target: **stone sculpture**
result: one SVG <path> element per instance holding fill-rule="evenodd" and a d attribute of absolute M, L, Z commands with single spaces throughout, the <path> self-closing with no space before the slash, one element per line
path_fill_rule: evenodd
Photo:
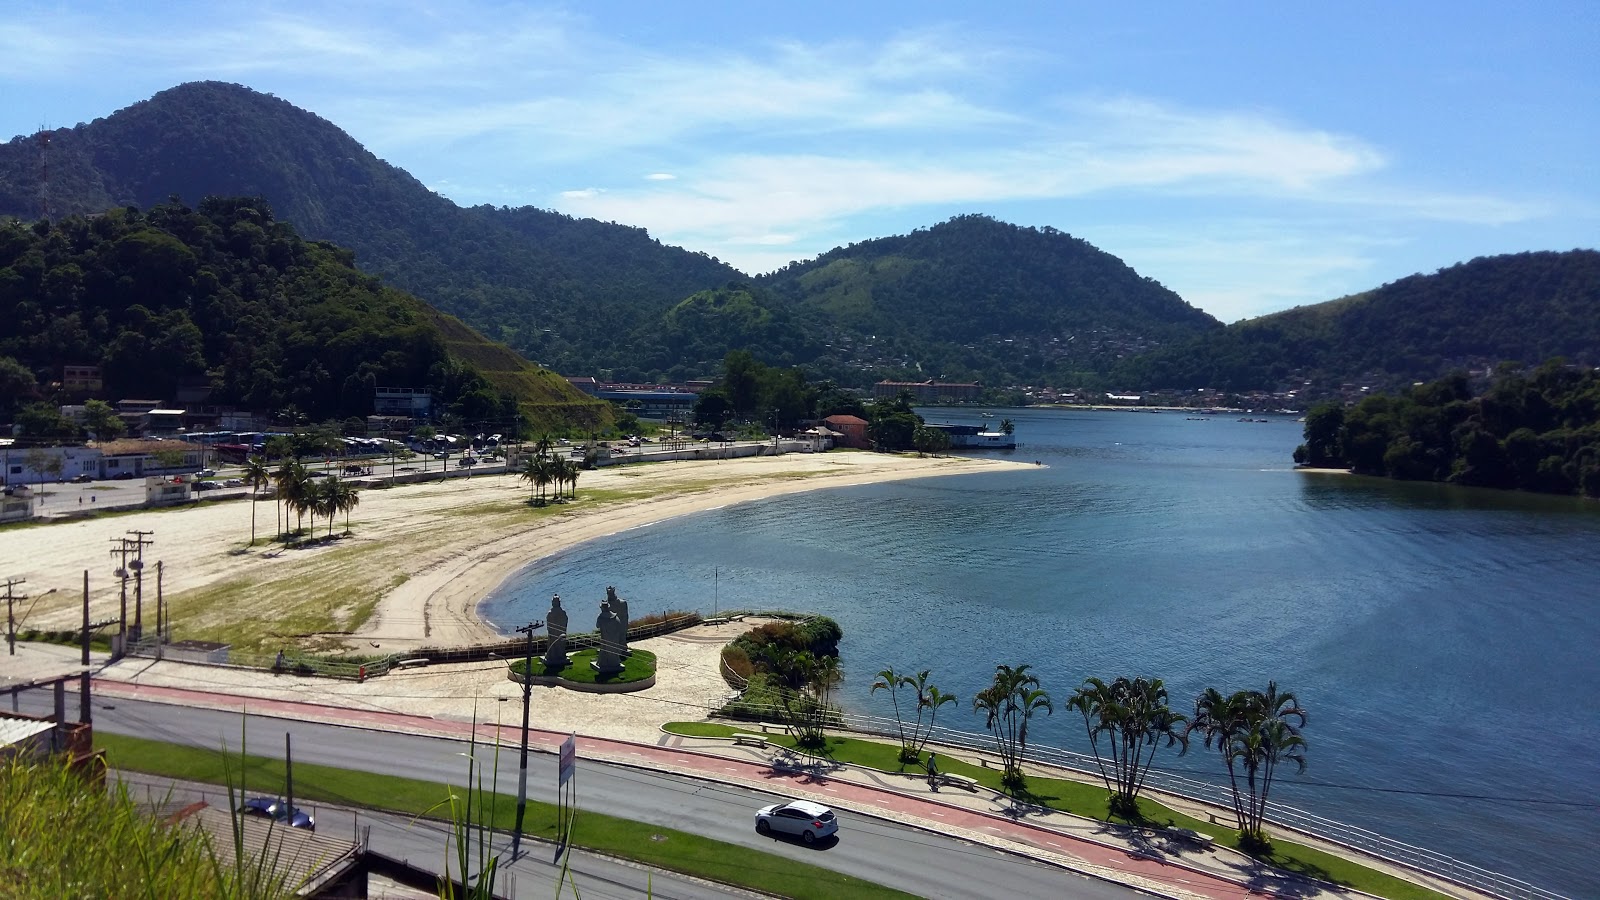
<path fill-rule="evenodd" d="M 591 665 L 600 675 L 608 675 L 620 672 L 623 668 L 619 652 L 621 640 L 617 631 L 621 621 L 612 609 L 608 601 L 603 601 L 596 622 L 599 644 L 597 651 L 597 658 Z M 625 630 L 621 637 L 625 637 Z"/>
<path fill-rule="evenodd" d="M 619 654 L 626 659 L 632 652 L 627 645 L 630 622 L 629 609 L 627 601 L 616 593 L 614 586 L 607 586 L 607 599 L 613 612 L 619 619 L 621 623 L 619 646 Z"/>
<path fill-rule="evenodd" d="M 546 670 L 559 669 L 568 665 L 567 646 L 568 614 L 562 607 L 559 594 L 552 596 L 551 607 L 546 616 L 548 640 L 547 650 L 542 659 Z"/>

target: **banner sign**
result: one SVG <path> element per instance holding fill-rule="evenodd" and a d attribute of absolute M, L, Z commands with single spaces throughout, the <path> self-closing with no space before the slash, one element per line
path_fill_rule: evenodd
<path fill-rule="evenodd" d="M 559 751 L 559 762 L 558 787 L 565 786 L 572 776 L 575 768 L 576 755 L 575 748 L 575 735 L 570 735 L 562 744 Z"/>

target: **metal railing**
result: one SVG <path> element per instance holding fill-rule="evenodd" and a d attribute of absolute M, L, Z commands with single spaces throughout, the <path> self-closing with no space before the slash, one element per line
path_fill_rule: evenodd
<path fill-rule="evenodd" d="M 1268 822 L 1428 875 L 1506 900 L 1570 900 L 1563 895 L 1447 855 L 1381 835 L 1366 828 L 1332 820 L 1289 806 L 1274 802 Z M 1152 769 L 1146 781 L 1149 788 L 1232 812 L 1232 796 L 1230 787 L 1169 772 Z M 1092 755 L 1044 745 L 1029 744 L 1026 761 L 1100 779 L 1100 768 Z M 990 735 L 936 725 L 928 730 L 931 743 L 997 756 L 994 740 Z M 896 719 L 841 711 L 838 718 L 845 730 L 898 740 Z M 764 714 L 781 715 L 781 709 L 771 706 Z"/>

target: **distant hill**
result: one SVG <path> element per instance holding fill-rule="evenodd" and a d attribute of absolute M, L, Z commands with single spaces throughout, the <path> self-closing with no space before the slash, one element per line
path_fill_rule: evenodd
<path fill-rule="evenodd" d="M 183 84 L 99 120 L 39 137 L 19 137 L 0 147 L 0 215 L 36 220 L 44 208 L 41 173 L 48 160 L 51 215 L 90 214 L 118 205 L 150 206 L 176 196 L 192 204 L 207 196 L 260 196 L 304 235 L 352 248 L 358 264 L 536 361 L 569 374 L 610 370 L 617 379 L 681 378 L 712 373 L 728 349 L 749 348 L 774 365 L 805 364 L 846 383 L 864 384 L 881 377 L 978 378 L 992 384 L 1094 375 L 1120 356 L 1221 326 L 1109 255 L 1053 229 L 1023 229 L 971 215 L 908 235 L 852 245 L 762 279 L 752 279 L 705 255 L 663 245 L 642 229 L 575 218 L 532 208 L 459 207 L 369 152 L 333 124 L 277 98 L 228 83 Z"/>
<path fill-rule="evenodd" d="M 690 295 L 740 277 L 735 269 L 703 255 L 663 245 L 638 228 L 579 219 L 532 208 L 461 207 L 433 193 L 407 173 L 380 160 L 332 123 L 279 99 L 233 84 L 203 82 L 181 85 L 91 123 L 50 132 L 47 151 L 38 137 L 20 137 L 0 146 L 0 215 L 31 221 L 42 215 L 41 170 L 48 153 L 50 211 L 55 216 L 96 213 L 120 205 L 150 206 L 176 196 L 193 205 L 208 196 L 262 196 L 307 238 L 329 240 L 354 250 L 359 265 L 549 367 L 576 372 L 631 364 L 627 338 Z"/>
<path fill-rule="evenodd" d="M 1226 329 L 1125 363 L 1118 371 L 1124 382 L 1148 387 L 1249 389 L 1309 381 L 1327 388 L 1354 382 L 1378 388 L 1396 388 L 1435 379 L 1455 370 L 1491 368 L 1502 361 L 1533 365 L 1555 356 L 1586 365 L 1600 365 L 1600 251 L 1574 250 L 1565 252 L 1538 252 L 1480 258 L 1426 275 L 1414 275 L 1361 294 L 1241 322 Z"/>
<path fill-rule="evenodd" d="M 1219 322 L 1111 255 L 1054 228 L 1025 228 L 970 214 L 906 235 L 868 241 L 840 248 L 756 280 L 798 318 L 809 323 L 826 344 L 818 364 L 842 371 L 869 365 L 884 374 L 907 379 L 982 380 L 987 383 L 1076 383 L 1096 379 L 1120 358 L 1223 329 Z"/>
<path fill-rule="evenodd" d="M 460 322 L 354 268 L 352 254 L 329 243 L 304 241 L 260 199 L 209 198 L 196 209 L 163 203 L 142 211 L 118 208 L 94 217 L 72 216 L 51 224 L 0 223 L 0 358 L 14 358 L 42 385 L 60 378 L 63 364 L 101 366 L 105 398 L 171 399 L 180 385 L 209 385 L 208 403 L 276 413 L 283 418 L 313 422 L 370 414 L 375 386 L 430 387 L 440 402 L 466 426 L 531 424 L 537 429 L 588 431 L 609 421 L 609 409 Z"/>

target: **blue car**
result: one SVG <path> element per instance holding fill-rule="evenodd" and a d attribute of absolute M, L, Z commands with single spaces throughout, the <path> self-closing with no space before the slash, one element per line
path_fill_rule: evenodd
<path fill-rule="evenodd" d="M 286 823 L 291 827 L 315 831 L 315 822 L 312 816 L 297 808 L 291 810 L 287 803 L 277 798 L 263 797 L 254 797 L 245 800 L 240 810 L 242 814 L 271 819 L 281 823 Z"/>

